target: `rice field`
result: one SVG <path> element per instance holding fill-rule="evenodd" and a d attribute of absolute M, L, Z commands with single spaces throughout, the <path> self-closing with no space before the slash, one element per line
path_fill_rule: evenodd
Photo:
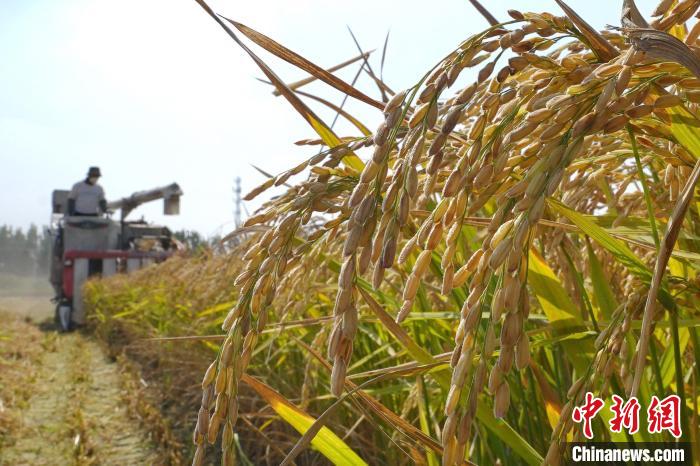
<path fill-rule="evenodd" d="M 380 80 L 370 96 L 252 28 L 217 15 L 203 0 L 196 1 L 252 60 L 319 137 L 305 142 L 313 155 L 249 192 L 248 201 L 284 184 L 287 191 L 269 200 L 237 230 L 224 239 L 225 251 L 177 258 L 133 274 L 89 283 L 86 292 L 95 328 L 106 341 L 127 351 L 147 367 L 192 427 L 190 454 L 194 465 L 220 460 L 222 464 L 458 464 L 562 464 L 568 442 L 586 440 L 583 424 L 573 420 L 588 391 L 612 406 L 614 396 L 640 399 L 644 426 L 638 432 L 610 431 L 610 409 L 602 410 L 592 423 L 594 440 L 632 443 L 675 440 L 671 432 L 648 432 L 644 415 L 652 396 L 678 395 L 681 439 L 694 445 L 697 462 L 700 295 L 700 213 L 695 190 L 700 173 L 700 78 L 698 0 L 662 1 L 651 19 L 643 18 L 632 1 L 625 1 L 619 26 L 598 32 L 561 0 L 558 13 L 482 11 L 491 26 L 469 37 L 407 89 L 395 91 Z M 383 113 L 384 121 L 373 132 L 346 112 L 340 114 L 354 124 L 357 133 L 338 135 L 301 100 L 299 86 L 285 84 L 243 40 L 247 40 L 309 73 L 312 77 Z"/>

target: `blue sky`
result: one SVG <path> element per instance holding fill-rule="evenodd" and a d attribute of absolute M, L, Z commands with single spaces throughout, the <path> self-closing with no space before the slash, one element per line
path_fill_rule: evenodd
<path fill-rule="evenodd" d="M 265 180 L 250 164 L 277 174 L 315 152 L 293 145 L 294 141 L 315 136 L 286 102 L 271 95 L 269 87 L 254 78 L 263 76 L 249 59 L 192 0 L 0 0 L 0 223 L 23 226 L 48 223 L 51 189 L 66 188 L 83 177 L 89 165 L 99 165 L 104 175 L 101 182 L 111 200 L 135 191 L 178 181 L 185 192 L 180 217 L 162 217 L 160 203 L 142 207 L 131 215 L 164 222 L 173 228 L 196 229 L 207 235 L 231 230 L 233 214 L 232 188 L 234 177 L 241 176 L 244 193 Z M 236 2 L 229 0 L 210 1 L 212 8 L 273 38 L 325 68 L 358 54 L 346 28 L 350 25 L 364 49 L 381 49 L 386 33 L 391 30 L 384 77 L 395 90 L 407 87 L 468 36 L 487 25 L 466 0 L 403 1 L 361 0 L 346 2 L 313 0 Z M 619 23 L 619 2 L 569 0 L 569 4 L 596 27 Z M 506 18 L 507 8 L 561 13 L 553 0 L 483 1 L 497 18 Z M 261 51 L 254 49 L 288 82 L 303 78 L 305 74 Z M 350 100 L 346 108 L 373 129 L 381 119 L 377 111 Z M 343 96 L 316 83 L 307 89 L 339 103 Z M 357 85 L 375 97 L 377 92 L 366 77 Z M 657 2 L 648 0 L 636 2 L 646 16 Z M 350 82 L 357 68 L 353 66 L 339 75 Z M 340 135 L 356 134 L 341 122 L 336 129 Z M 334 115 L 311 104 L 325 120 L 330 121 Z M 378 70 L 380 53 L 376 53 L 371 62 Z M 249 212 L 259 205 L 260 200 L 247 204 Z"/>

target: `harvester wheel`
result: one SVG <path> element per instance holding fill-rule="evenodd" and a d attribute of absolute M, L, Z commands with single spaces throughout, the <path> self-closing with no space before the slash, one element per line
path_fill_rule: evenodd
<path fill-rule="evenodd" d="M 55 312 L 55 322 L 57 327 L 60 332 L 68 332 L 72 329 L 72 325 L 71 318 L 72 310 L 70 304 L 65 302 L 59 302 L 56 307 Z"/>

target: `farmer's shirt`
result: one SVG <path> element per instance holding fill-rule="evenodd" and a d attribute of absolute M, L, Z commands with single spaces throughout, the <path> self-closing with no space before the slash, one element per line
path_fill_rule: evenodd
<path fill-rule="evenodd" d="M 75 212 L 82 214 L 95 215 L 99 214 L 99 207 L 100 201 L 105 199 L 104 190 L 99 184 L 90 185 L 86 180 L 84 180 L 74 184 L 69 195 L 69 199 L 75 199 Z"/>

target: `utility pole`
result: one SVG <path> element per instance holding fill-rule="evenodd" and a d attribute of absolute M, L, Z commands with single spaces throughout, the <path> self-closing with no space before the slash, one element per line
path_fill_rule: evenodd
<path fill-rule="evenodd" d="M 242 224 L 241 219 L 241 206 L 242 202 L 241 197 L 241 177 L 236 177 L 234 181 L 234 186 L 233 190 L 234 194 L 234 224 L 236 229 L 240 228 Z"/>

